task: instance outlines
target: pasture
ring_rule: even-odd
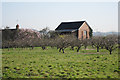
[[[109,53],[106,49],[100,49],[100,52],[96,52],[96,48],[94,49],[89,46],[86,50],[82,47],[79,52],[76,52],[76,50],[70,50],[70,48],[69,47],[65,49],[65,53],[59,52],[58,51],[56,48],[47,47],[47,49],[46,50],[42,50],[41,47],[35,47],[33,50],[28,48],[23,49],[21,48],[15,48],[17,49],[10,48],[8,52],[8,49],[3,49],[2,52],[2,73],[3,78],[9,78],[7,77],[16,78],[118,78],[118,51],[117,49],[113,51],[111,55]]]

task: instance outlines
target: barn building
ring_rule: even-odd
[[[17,24],[15,29],[9,29],[9,27],[4,28],[6,29],[1,29],[2,33],[2,41],[7,40],[13,40],[14,38],[14,37],[19,29],[19,25]]]
[[[62,22],[55,30],[55,32],[61,35],[66,34],[73,34],[79,39],[90,39],[88,38],[92,37],[92,31],[93,31],[86,21],[77,21],[73,22]]]

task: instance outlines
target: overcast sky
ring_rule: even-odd
[[[20,28],[27,28],[40,30],[46,27],[48,27],[52,30],[54,30],[61,22],[76,21],[81,21],[85,20],[90,26],[93,30],[94,32],[98,31],[102,32],[117,31],[118,31],[118,3],[116,2],[3,2],[2,5],[2,27],[8,26],[11,28],[15,28],[15,25],[18,23],[20,26]]]

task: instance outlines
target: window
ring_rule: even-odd
[[[86,36],[87,35],[87,31],[84,31],[84,35]]]
[[[84,35],[86,39],[88,38],[87,35],[87,31],[83,31]]]

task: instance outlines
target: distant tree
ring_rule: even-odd
[[[94,45],[94,41],[91,37],[89,40],[90,44],[92,47],[92,48],[96,47]]]
[[[56,47],[57,44],[56,39],[57,38],[50,38],[48,42],[48,46],[50,46],[52,48]]]
[[[49,27],[47,27],[43,28],[43,29],[39,31],[41,35],[41,37],[46,38],[46,37],[50,37],[49,31],[50,31]]]
[[[85,39],[81,41],[83,42],[82,43],[85,49],[86,49],[89,44],[90,46],[90,40],[89,39]]]
[[[74,35],[71,34],[67,36],[68,41],[69,45],[71,48],[71,50],[74,50],[75,45],[76,47],[76,43],[77,37]]]
[[[105,45],[105,37],[103,36],[101,36],[102,40],[101,46],[100,44],[101,49],[104,49]]]
[[[77,47],[77,52],[79,52],[79,51],[83,44],[82,45],[82,40],[81,39],[77,39],[75,42],[75,46]]]
[[[94,36],[92,39],[92,41],[94,45],[97,49],[97,52],[99,52],[99,49],[103,43],[103,37],[101,36]]]
[[[50,30],[49,30],[48,34],[50,38],[56,38],[54,37],[59,36],[59,34],[54,31]]]
[[[46,48],[49,44],[49,40],[50,39],[43,38],[39,39],[39,41],[37,43],[44,51]]]
[[[108,35],[107,37],[106,35],[105,42],[105,48],[110,52],[108,53],[112,54],[112,51],[116,49],[117,47],[118,49],[118,36],[116,35]]]
[[[71,44],[68,42],[69,38],[68,40],[67,35],[63,35],[65,36],[59,37],[60,36],[56,37],[55,42],[57,48],[57,50],[58,48],[60,53],[62,49],[63,54],[64,53],[66,52],[64,52],[65,48],[66,48]]]

